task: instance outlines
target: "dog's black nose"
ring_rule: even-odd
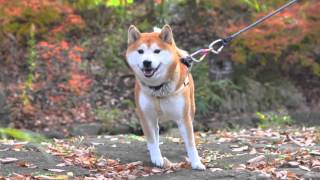
[[[143,62],[143,66],[146,68],[150,68],[152,63],[151,61],[145,60]]]

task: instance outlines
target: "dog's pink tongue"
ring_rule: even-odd
[[[151,75],[152,75],[153,71],[152,69],[145,69],[144,72],[144,74],[148,76]]]

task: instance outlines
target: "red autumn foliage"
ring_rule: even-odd
[[[272,59],[281,63],[279,65],[298,64],[306,67],[310,67],[312,72],[317,75],[320,75],[320,63],[313,54],[317,54],[317,45],[320,41],[316,38],[320,36],[320,14],[317,12],[320,7],[320,1],[313,0],[312,2],[299,3],[292,6],[276,16],[269,19],[262,24],[247,32],[237,39],[237,43],[233,44],[234,53],[232,55],[232,59],[240,63],[246,63],[251,60],[248,56],[254,57],[258,57],[261,63],[266,65],[266,61]],[[241,28],[245,27],[250,23],[243,23],[232,25],[225,31],[229,34],[236,32]],[[259,13],[251,20],[253,21],[264,16],[268,12],[272,11],[272,8],[266,12]]]
[[[49,0],[2,0],[0,3],[0,14],[4,15],[0,19],[0,31],[3,31],[7,33],[11,33],[17,36],[16,38],[18,39],[22,38],[20,36],[24,37],[29,35],[30,27],[31,23],[35,26],[36,34],[44,38],[54,40],[56,35],[59,34],[66,33],[70,30],[76,27],[81,28],[85,26],[85,23],[81,16],[77,15],[75,11],[71,5],[67,1]]]

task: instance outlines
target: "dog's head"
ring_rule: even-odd
[[[128,30],[128,47],[126,55],[128,63],[132,69],[139,80],[151,86],[156,86],[166,81],[174,70],[179,60],[177,53],[177,49],[174,42],[173,35],[172,31],[169,25],[165,25],[160,32],[144,33],[140,33],[136,27],[132,25]]]

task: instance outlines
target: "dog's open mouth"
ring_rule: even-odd
[[[148,78],[152,77],[159,68],[160,68],[161,64],[161,63],[155,68],[151,68],[153,67],[147,68],[145,68],[141,69],[144,74],[144,76]]]

